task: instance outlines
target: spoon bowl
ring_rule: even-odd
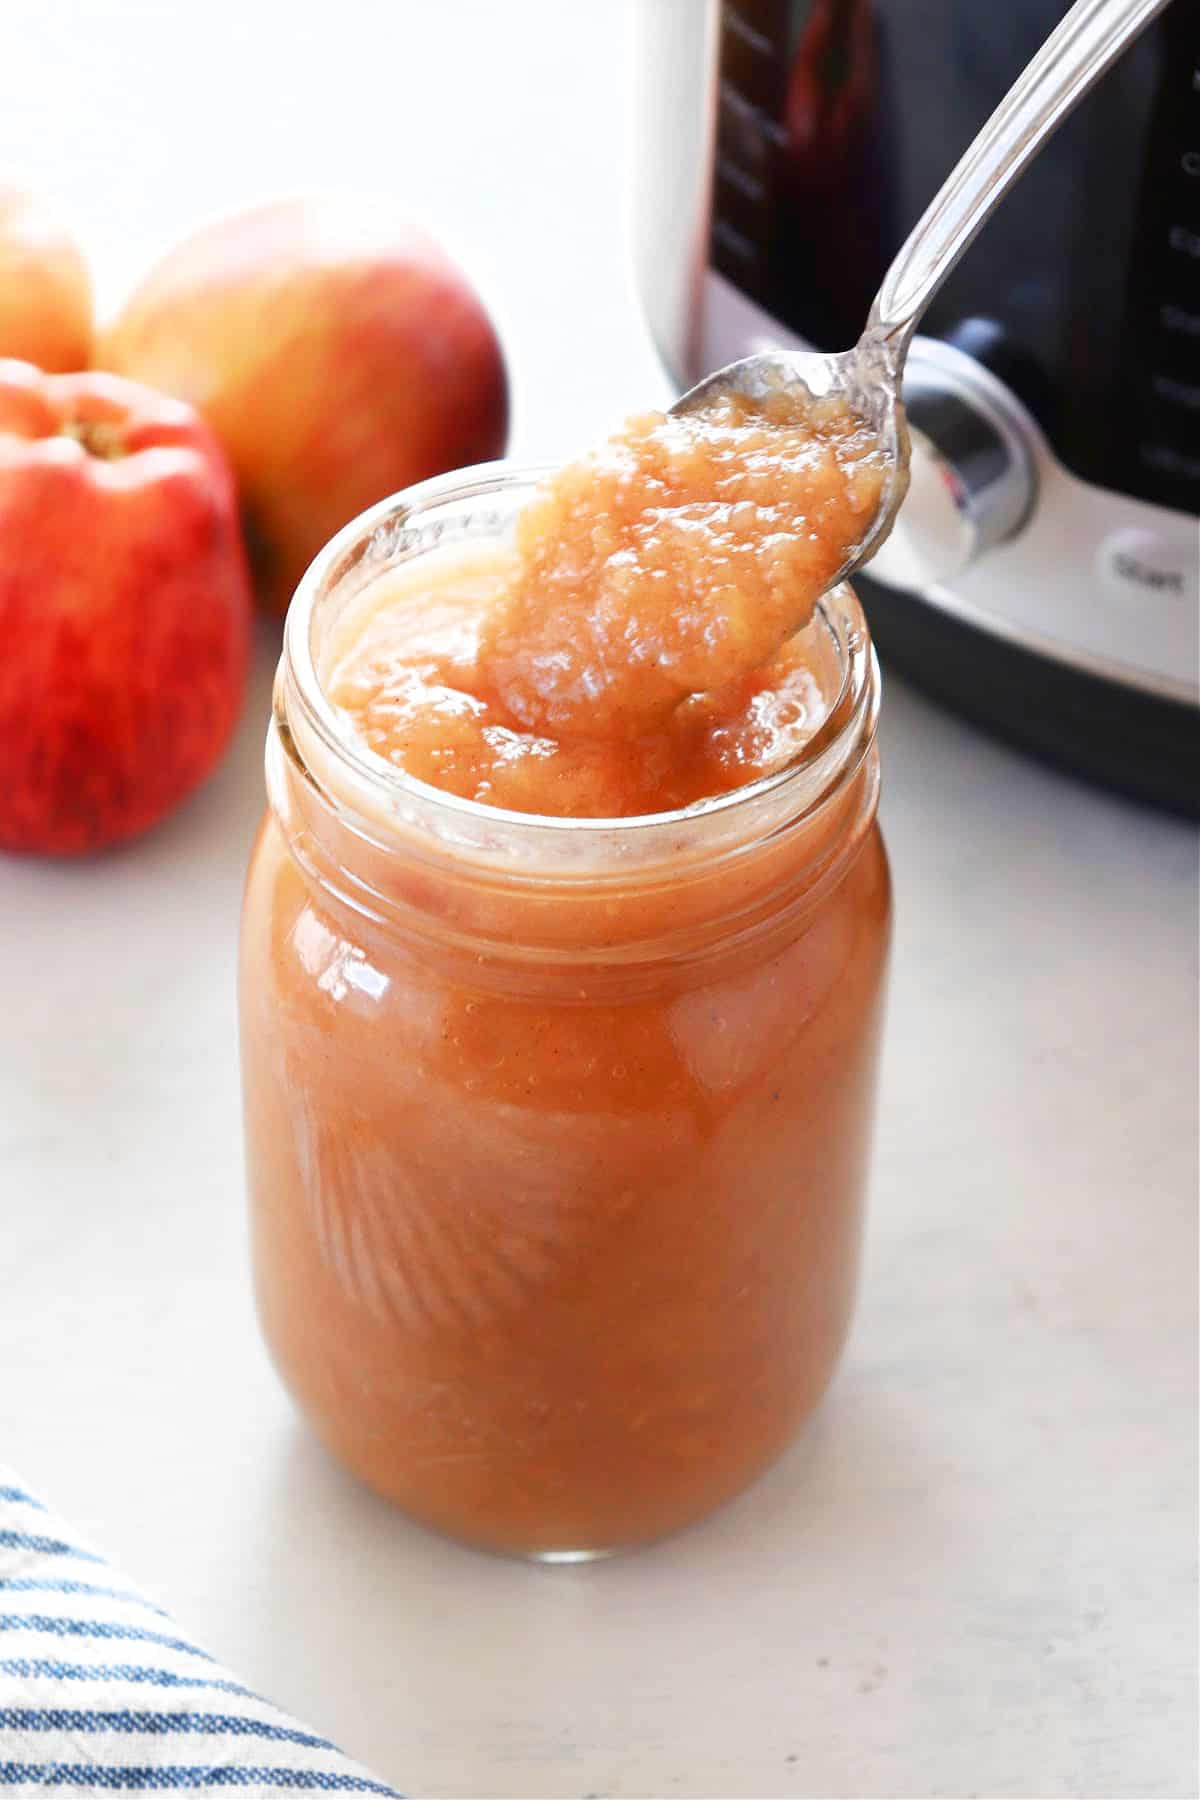
[[[894,366],[887,339],[869,330],[850,351],[833,353],[782,350],[759,353],[728,365],[702,379],[669,409],[673,416],[705,413],[715,401],[733,395],[759,401],[782,392],[794,398],[799,416],[808,402],[836,400],[865,424],[876,440],[885,474],[879,505],[867,531],[829,584],[833,587],[850,576],[879,549],[890,532],[909,485],[909,442],[907,424],[900,392],[900,369]]]

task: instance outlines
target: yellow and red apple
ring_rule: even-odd
[[[18,187],[0,186],[0,357],[22,359],[53,373],[85,369],[90,362],[93,337],[93,303],[90,277],[83,255],[54,209],[40,196]]]
[[[367,505],[434,473],[500,456],[507,434],[507,383],[502,351],[488,314],[462,271],[427,233],[366,201],[321,196],[271,204],[207,227],[181,243],[147,274],[100,342],[100,364],[179,397],[197,408],[214,428],[236,472],[244,527],[261,601],[271,611],[282,612],[310,559],[332,535]]]

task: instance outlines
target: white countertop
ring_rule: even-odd
[[[843,1373],[809,1435],[761,1484],[712,1521],[658,1548],[590,1568],[540,1569],[472,1553],[427,1535],[354,1486],[314,1446],[277,1386],[257,1337],[246,1276],[234,1015],[234,956],[241,875],[261,802],[260,750],[275,643],[265,628],[244,726],[220,775],[169,824],[127,852],[75,867],[0,861],[0,1458],[12,1463],[241,1674],[415,1796],[1182,1796],[1194,1794],[1196,843],[1194,832],[1047,771],[933,707],[893,677],[885,699],[886,828],[896,872],[898,928],[865,1283]],[[109,299],[152,248],[198,216],[274,191],[326,184],[391,187],[465,250],[499,315],[516,375],[516,454],[558,455],[665,390],[627,289],[622,234],[623,47],[617,2],[300,7],[235,0],[178,8],[10,0],[0,24],[0,163],[59,191],[83,216]]]

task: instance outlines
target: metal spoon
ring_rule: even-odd
[[[757,398],[770,392],[795,391],[798,399],[837,396],[875,432],[889,469],[871,527],[834,578],[843,581],[873,555],[888,535],[908,487],[909,444],[900,390],[907,350],[923,312],[996,205],[1058,125],[1131,40],[1167,4],[1167,0],[1076,0],[981,130],[911,232],[886,273],[860,340],[850,351],[831,354],[782,350],[757,354],[724,367],[691,388],[669,410],[676,415],[695,413],[728,393]]]

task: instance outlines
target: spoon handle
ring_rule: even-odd
[[[1046,139],[1131,40],[1167,4],[1167,0],[1076,0],[981,130],[919,220],[891,264],[872,309],[866,335],[887,344],[894,367],[900,365],[921,314],[996,205]]]

